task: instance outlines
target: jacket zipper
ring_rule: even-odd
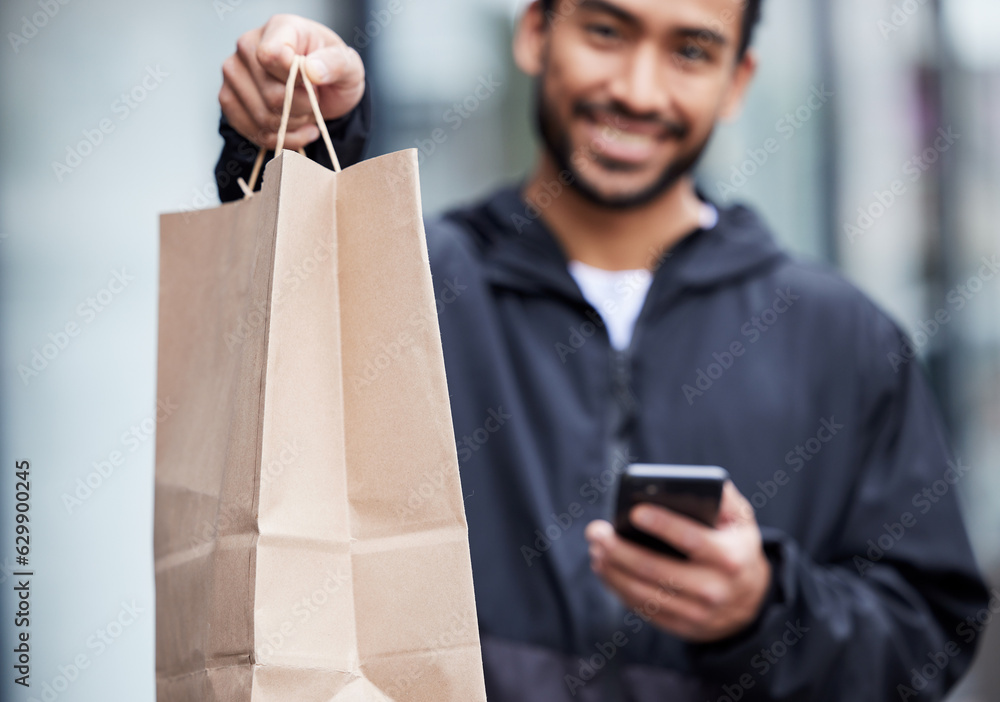
[[[634,353],[648,315],[657,279],[655,273],[638,316],[628,346],[622,351],[612,345],[605,324],[605,334],[610,352],[610,416],[608,438],[608,466],[620,480],[631,460],[631,438],[637,418],[638,403],[632,389],[632,368]],[[621,671],[622,665],[621,656],[616,655],[608,664],[604,693],[607,700],[623,699]],[[615,597],[612,611],[611,632],[622,630],[627,608]],[[612,519],[616,506],[617,485],[610,492],[610,512],[607,516]]]

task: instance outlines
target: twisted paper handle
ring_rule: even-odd
[[[301,64],[305,60],[304,56],[296,55],[293,59],[286,84],[282,115],[277,138],[276,155],[282,151],[287,130],[296,79],[300,72],[318,126],[329,154],[334,171],[339,172],[341,168],[317,100],[313,86]],[[266,149],[261,148],[254,163],[248,185],[241,177],[238,182],[244,193],[245,198],[252,196],[254,188],[262,166]]]

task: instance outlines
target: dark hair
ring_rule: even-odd
[[[744,12],[739,45],[737,55],[738,60],[742,58],[751,44],[753,33],[760,20],[761,14],[761,8],[763,0],[738,0],[740,5],[744,6]],[[541,0],[543,11],[547,13],[551,12],[558,0]]]

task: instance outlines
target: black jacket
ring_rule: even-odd
[[[613,351],[596,311],[584,300],[557,241],[512,188],[426,225],[466,506],[488,693],[492,702],[626,701],[939,699],[969,665],[978,641],[976,616],[988,598],[964,530],[955,493],[968,468],[951,457],[922,369],[901,357],[902,334],[880,309],[838,275],[782,252],[757,217],[744,207],[725,208],[713,230],[693,232],[660,260],[628,352]],[[591,572],[583,528],[592,519],[610,517],[615,480],[628,462],[722,465],[755,506],[775,578],[760,616],[745,632],[709,646],[683,643],[620,605]],[[358,157],[370,121],[367,96],[360,109],[330,125],[346,165]],[[223,121],[226,144],[219,166],[238,157],[241,140]],[[238,187],[219,187],[223,200],[239,197]]]

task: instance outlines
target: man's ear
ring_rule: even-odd
[[[735,67],[728,92],[725,97],[720,115],[721,120],[731,122],[738,118],[742,110],[748,89],[756,72],[758,63],[757,54],[752,48],[748,48],[740,62]]]
[[[513,53],[516,65],[528,76],[535,77],[543,71],[543,63],[544,45],[548,38],[548,22],[545,16],[540,0],[533,0],[520,17],[513,41]]]

